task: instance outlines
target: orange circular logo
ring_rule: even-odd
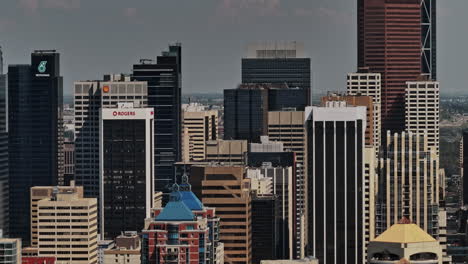
[[[104,93],[108,93],[110,89],[109,90],[109,86],[104,86],[103,89]]]

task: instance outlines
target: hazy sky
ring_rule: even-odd
[[[322,91],[333,90],[343,90],[345,85],[345,74],[356,70],[356,0],[0,0],[0,43],[3,47],[6,64],[28,63],[31,50],[37,49],[57,49],[62,55],[61,64],[65,93],[70,94],[73,81],[77,80],[100,79],[104,73],[130,73],[132,64],[143,58],[155,58],[169,43],[179,41],[183,47],[183,92],[221,92],[226,88],[232,88],[240,82],[240,64],[246,45],[252,42],[270,40],[295,40],[304,43],[306,52],[312,59],[312,68],[314,79],[314,90]],[[464,50],[468,45],[468,29],[465,14],[468,7],[468,0],[438,0],[438,57],[439,79],[443,93],[466,91],[468,53]]]

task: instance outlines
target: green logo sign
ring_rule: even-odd
[[[47,61],[41,61],[38,67],[39,74],[40,73],[45,73],[47,69],[46,67]]]

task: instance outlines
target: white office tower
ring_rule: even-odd
[[[379,173],[376,194],[377,194],[376,215],[376,235],[380,235],[393,225],[398,223],[400,219],[405,218],[418,225],[425,231],[437,239],[439,238],[439,223],[438,219],[439,207],[439,197],[438,193],[439,187],[439,161],[434,147],[429,147],[428,142],[428,136],[405,132],[392,134],[387,131],[386,145],[382,147],[383,151],[379,164]]]
[[[126,230],[144,230],[144,219],[151,217],[150,211],[154,205],[154,192],[155,188],[154,181],[154,108],[136,108],[130,103],[120,103],[114,108],[102,108],[100,118],[100,138],[99,143],[100,179],[99,183],[100,191],[100,213],[101,233],[105,239],[113,239]]]
[[[439,90],[439,82],[423,80],[421,81],[407,82],[407,86],[405,96],[405,112],[406,110],[405,119],[406,131],[421,134],[427,134],[428,142],[428,147],[436,147],[436,153],[439,154],[439,97],[440,99]]]
[[[129,76],[119,75],[105,75],[103,81],[80,81],[74,83],[75,131],[76,136],[75,143],[75,173],[76,185],[84,187],[85,197],[99,197],[99,110],[102,108],[115,107],[118,102],[128,102],[135,103],[143,107],[147,106],[147,82],[141,82],[131,81]]]
[[[325,107],[307,107],[305,112],[307,137],[308,183],[308,242],[309,254],[319,259],[320,263],[326,264],[337,263],[365,263],[365,240],[366,234],[364,224],[366,209],[370,199],[366,199],[366,191],[365,166],[365,151],[366,107],[361,106],[353,107],[348,107],[345,102],[335,101],[327,103]]]
[[[360,95],[365,96],[371,96],[373,99],[373,116],[373,125],[374,145],[376,149],[378,153],[381,142],[381,74],[368,72],[367,68],[362,68],[356,73],[349,73],[347,76],[347,94],[356,96]]]

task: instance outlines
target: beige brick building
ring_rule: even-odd
[[[199,161],[205,160],[206,142],[210,140],[214,140],[218,139],[218,131],[217,127],[218,121],[218,111],[214,110],[206,111],[193,111],[188,107],[187,110],[183,112],[182,135],[182,158],[184,162]]]
[[[97,200],[94,198],[83,198],[82,189],[70,186],[68,190],[64,190],[56,187],[52,188],[51,196],[36,201],[37,207],[37,223],[34,224],[37,231],[37,240],[38,256],[57,256],[57,264],[88,264],[97,263],[97,241],[98,237],[97,230]],[[51,190],[43,187],[32,187],[31,194],[37,194],[42,191],[47,192]]]

